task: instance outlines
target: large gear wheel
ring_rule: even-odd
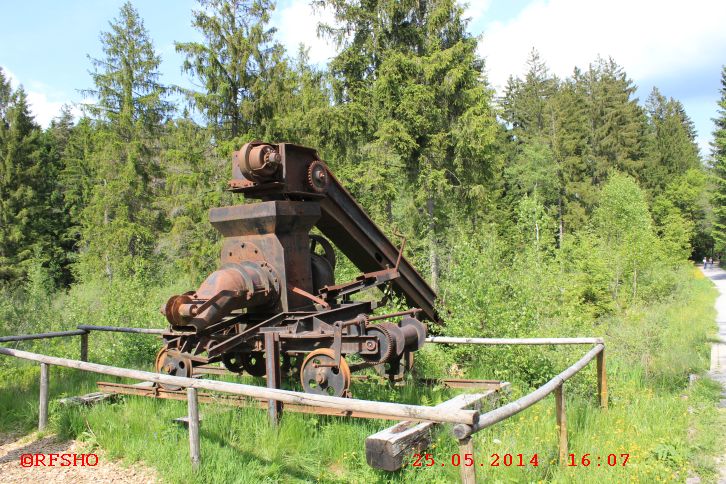
[[[360,354],[361,358],[371,365],[375,365],[384,363],[390,359],[395,354],[396,348],[396,343],[392,334],[384,325],[378,324],[380,325],[366,325],[366,334],[369,335],[376,336],[378,341],[378,354]]]
[[[310,188],[317,193],[326,193],[330,180],[330,175],[325,165],[322,161],[316,160],[309,165],[307,172],[307,183]]]

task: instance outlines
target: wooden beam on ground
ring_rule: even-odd
[[[251,385],[173,376],[145,371],[135,370],[91,363],[0,347],[1,354],[38,362],[120,377],[184,387],[201,389],[247,396],[255,398],[279,401],[288,404],[310,405],[348,411],[372,412],[394,417],[471,425],[478,421],[479,412],[471,410],[453,409],[442,410],[435,407],[363,400],[312,394],[279,389],[273,389]]]
[[[401,469],[404,464],[404,460],[412,454],[428,447],[431,442],[431,434],[438,424],[431,422],[415,423],[407,420],[370,436],[366,440],[366,460],[371,467],[388,471],[395,471]],[[491,389],[481,393],[459,395],[435,407],[443,410],[450,409],[458,409],[472,407],[480,409],[483,400],[495,400],[500,394],[499,389]]]
[[[113,393],[99,392],[95,392],[84,395],[67,397],[59,400],[59,404],[66,406],[90,406],[105,401],[112,401],[116,399],[117,395]]]

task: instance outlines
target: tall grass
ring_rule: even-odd
[[[695,278],[695,272],[684,272],[676,289],[666,299],[650,304],[633,305],[625,312],[600,320],[590,333],[606,336],[611,408],[604,412],[597,407],[593,364],[565,385],[570,451],[580,463],[584,454],[590,454],[591,466],[563,467],[556,464],[557,440],[553,399],[549,398],[514,417],[475,435],[477,472],[481,482],[623,482],[683,481],[689,473],[696,473],[707,479],[716,476],[713,461],[707,457],[719,451],[721,422],[714,406],[720,390],[707,379],[688,386],[688,374],[705,371],[708,361],[707,336],[713,332],[715,291],[707,280]],[[186,413],[185,403],[126,397],[117,402],[86,408],[51,408],[51,429],[64,437],[81,439],[91,448],[100,446],[106,459],[120,458],[129,463],[140,461],[157,469],[165,481],[176,482],[450,482],[458,478],[458,469],[451,465],[451,455],[459,451],[448,429],[438,434],[430,451],[437,465],[427,468],[408,465],[398,473],[386,473],[371,469],[365,462],[364,439],[391,423],[286,413],[279,428],[270,428],[263,410],[202,405],[202,467],[195,473],[189,465],[187,431],[171,421]],[[4,359],[0,381],[0,431],[29,431],[35,426],[37,415],[37,367]],[[535,361],[540,348],[486,348],[470,357],[470,365],[457,369],[472,377],[504,376],[514,382],[513,399],[531,390],[530,373],[518,373],[511,361],[492,358],[514,355],[522,361]],[[441,388],[424,388],[411,384],[401,388],[371,382],[353,384],[355,397],[436,404],[453,394]],[[114,340],[118,348],[101,346],[108,340],[92,337],[93,360],[118,363],[112,359],[131,343],[143,349],[130,359],[148,368],[150,360],[141,357],[153,353],[154,339],[144,336]],[[95,376],[54,368],[51,377],[52,398],[92,391]],[[454,351],[429,345],[418,360],[418,371],[450,373]],[[581,355],[584,348],[559,348],[547,349],[544,359],[549,362],[543,378],[549,378]],[[489,466],[494,455],[514,454],[515,466]],[[630,454],[627,466],[607,466],[607,455]],[[525,467],[516,467],[516,454],[525,456]],[[527,464],[535,453],[539,466]],[[129,288],[127,301],[135,299]],[[84,315],[88,323],[95,315]]]

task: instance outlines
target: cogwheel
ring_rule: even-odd
[[[315,159],[309,166],[307,172],[307,181],[309,188],[318,193],[324,193],[327,189],[330,181],[330,177],[327,168],[323,162]]]
[[[395,341],[388,329],[381,325],[366,325],[366,334],[376,336],[378,340],[378,354],[374,355],[368,355],[360,354],[361,358],[362,358],[371,365],[375,365],[387,362],[395,353]]]

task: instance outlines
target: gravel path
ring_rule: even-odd
[[[7,434],[0,434],[0,480],[3,484],[14,483],[40,482],[45,483],[67,483],[71,482],[75,484],[96,483],[121,483],[128,484],[153,483],[158,481],[155,471],[144,467],[140,465],[124,466],[117,462],[106,459],[101,451],[95,451],[98,457],[97,466],[61,466],[59,457],[54,466],[41,466],[25,467],[21,466],[21,456],[25,454],[45,454],[44,459],[47,463],[49,459],[48,454],[80,454],[85,452],[80,445],[73,441],[60,441],[54,436],[39,437],[36,433],[23,437]],[[90,463],[95,462],[92,457]]]
[[[714,283],[720,294],[716,301],[715,306],[717,310],[716,321],[718,328],[718,337],[724,342],[712,344],[711,359],[711,364],[709,375],[711,378],[721,383],[723,388],[720,404],[721,409],[726,409],[726,271],[719,268],[710,268],[705,270],[701,267],[702,272]],[[720,468],[720,476],[718,480],[718,484],[726,484],[726,454],[718,459]]]

